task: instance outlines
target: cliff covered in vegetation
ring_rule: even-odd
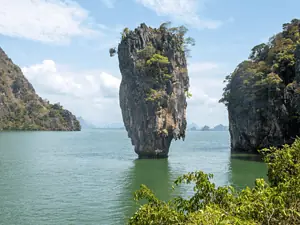
[[[37,95],[33,87],[24,76],[20,68],[12,62],[12,61],[0,47],[0,130],[57,130],[68,131],[79,130],[81,129],[80,124],[74,115],[69,111],[64,109],[58,104],[51,104],[47,101],[44,100]]]
[[[167,157],[169,149],[172,139],[179,139],[185,137],[186,123],[186,97],[191,96],[188,92],[189,84],[189,80],[187,69],[186,54],[188,50],[187,45],[194,44],[193,39],[183,37],[187,31],[186,27],[169,28],[169,23],[164,23],[158,29],[154,29],[143,24],[131,32],[127,27],[123,30],[122,38],[117,50],[119,62],[119,66],[122,76],[119,94],[123,119],[128,135],[131,139],[132,143],[135,147],[135,152],[142,158]],[[110,49],[111,56],[116,53],[116,49]]]
[[[229,121],[229,127],[231,138],[231,146],[233,151],[257,152],[257,149],[272,146],[281,146],[286,143],[289,144],[293,142],[295,137],[300,134],[300,28],[300,20],[295,19],[283,25],[283,31],[273,36],[267,44],[261,44],[254,47],[248,60],[241,63],[232,74],[226,77],[227,85],[224,91],[223,97],[220,101],[224,103],[228,107]]]

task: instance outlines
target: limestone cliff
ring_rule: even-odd
[[[268,44],[261,44],[253,48],[249,60],[242,62],[231,75],[226,78],[228,83],[224,91],[223,97],[220,101],[225,103],[228,108],[231,142],[232,151],[252,152],[256,153],[258,149],[271,146],[281,146],[286,143],[292,143],[295,137],[300,134],[300,44],[300,21],[295,19],[288,23],[283,25],[283,31],[272,37]]]
[[[122,76],[119,94],[120,100],[120,105],[125,126],[136,152],[140,158],[146,158],[167,157],[172,139],[180,139],[185,137],[186,123],[186,109],[187,105],[186,98],[188,94],[189,82],[187,67],[185,45],[189,39],[184,39],[186,28],[182,27],[176,28],[169,28],[164,24],[157,30],[142,24],[133,31],[124,28],[123,36],[117,50],[119,62],[119,66]],[[110,54],[114,54],[113,50],[111,50]]]
[[[75,130],[80,130],[80,124],[74,115],[69,111],[64,109],[58,104],[53,105],[39,97],[35,92],[33,87],[24,76],[20,68],[12,62],[12,61],[0,47],[0,130],[66,130],[70,131]]]

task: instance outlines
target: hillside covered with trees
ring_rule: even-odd
[[[12,62],[12,61],[0,47],[0,130],[60,130],[71,131],[75,130],[77,131],[81,129],[79,121],[76,118],[70,111],[64,109],[59,103],[55,104],[51,104],[37,95],[33,87],[25,77],[19,67]]]

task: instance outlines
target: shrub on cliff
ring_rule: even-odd
[[[275,35],[269,39],[269,43],[265,44],[265,43],[260,44],[252,48],[249,60],[242,62],[232,74],[226,77],[225,81],[228,83],[224,90],[223,98],[220,101],[226,104],[230,103],[234,104],[235,103],[238,96],[235,89],[238,85],[240,90],[247,92],[242,96],[255,95],[260,98],[260,92],[263,91],[266,93],[274,88],[278,91],[284,92],[283,88],[294,81],[296,75],[295,66],[296,61],[295,52],[300,43],[300,20],[294,19],[289,23],[283,24],[283,31]],[[233,85],[233,80],[237,75],[248,81],[239,85],[237,80]],[[271,78],[274,82],[268,82]]]
[[[189,173],[178,178],[175,182],[175,186],[185,183],[188,184],[194,183],[194,194],[191,198],[176,197],[167,202],[159,200],[150,189],[143,185],[135,194],[135,200],[145,199],[149,202],[140,207],[138,211],[130,218],[129,224],[139,225],[146,224],[208,224],[206,225],[220,224],[300,224],[300,139],[298,139],[290,146],[286,145],[280,150],[275,148],[265,149],[261,151],[268,166],[268,170],[269,184],[262,179],[257,179],[253,188],[248,187],[240,191],[235,190],[232,186],[217,187],[210,181],[212,175],[207,175],[200,171]]]

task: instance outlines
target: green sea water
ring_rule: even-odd
[[[133,200],[133,194],[142,183],[151,187],[160,198],[167,199],[176,194],[189,195],[190,188],[181,188],[175,192],[170,191],[171,184],[179,175],[197,170],[201,170],[207,173],[214,173],[213,181],[218,185],[224,185],[231,184],[238,188],[253,184],[256,177],[266,177],[266,165],[258,160],[249,160],[249,156],[241,155],[231,155],[229,147],[229,132],[188,132],[185,142],[173,141],[168,159],[152,160],[138,160],[125,130],[113,130],[95,129],[78,132],[0,132],[0,224],[7,225],[31,225],[102,224],[106,225],[119,224],[125,224],[126,219],[134,212],[137,206]]]

